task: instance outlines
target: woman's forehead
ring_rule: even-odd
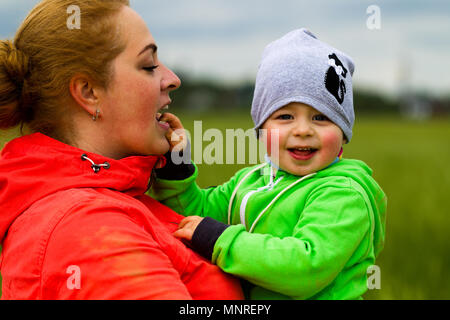
[[[126,50],[130,52],[134,51],[136,52],[136,56],[140,54],[145,47],[155,43],[154,39],[150,31],[145,22],[139,14],[132,9],[126,6],[125,5],[118,16],[118,22],[121,28],[120,28],[124,38],[126,40],[127,46]]]

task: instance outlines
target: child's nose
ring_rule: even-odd
[[[305,120],[301,120],[299,121],[298,121],[294,129],[293,130],[293,135],[295,136],[304,137],[308,137],[313,135],[314,133],[314,131],[310,122]]]

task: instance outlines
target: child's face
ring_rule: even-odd
[[[285,171],[295,175],[302,176],[315,172],[324,168],[331,164],[337,157],[345,140],[342,130],[324,115],[310,106],[300,103],[291,103],[273,113],[265,122],[261,128],[267,130],[267,146],[268,154],[272,161]],[[276,137],[276,130],[278,130],[278,154],[275,159],[271,152],[270,147],[275,141],[271,141]],[[271,132],[275,134],[271,136]]]

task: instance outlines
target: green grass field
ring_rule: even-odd
[[[449,238],[450,224],[449,207],[450,167],[447,162],[450,158],[450,119],[445,119],[422,122],[407,121],[394,115],[389,117],[365,118],[358,119],[354,129],[354,137],[350,144],[344,147],[344,157],[362,159],[374,170],[374,176],[388,196],[387,228],[385,248],[377,262],[381,271],[381,289],[371,290],[365,295],[365,299],[450,299],[450,284],[447,273],[450,262],[450,243]],[[186,128],[192,133],[194,119],[203,120],[203,131],[209,128],[240,128],[247,129],[251,127],[249,115],[232,113],[203,116],[186,116],[180,115]],[[203,164],[198,167],[200,171],[199,184],[205,187],[222,183],[244,165],[209,165]],[[0,137],[0,149],[11,136]],[[204,148],[211,142],[203,142]]]

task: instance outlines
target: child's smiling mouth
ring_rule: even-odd
[[[318,149],[310,147],[301,147],[297,148],[289,148],[287,149],[290,155],[296,160],[303,160],[303,161],[311,159],[316,153],[318,150]]]

